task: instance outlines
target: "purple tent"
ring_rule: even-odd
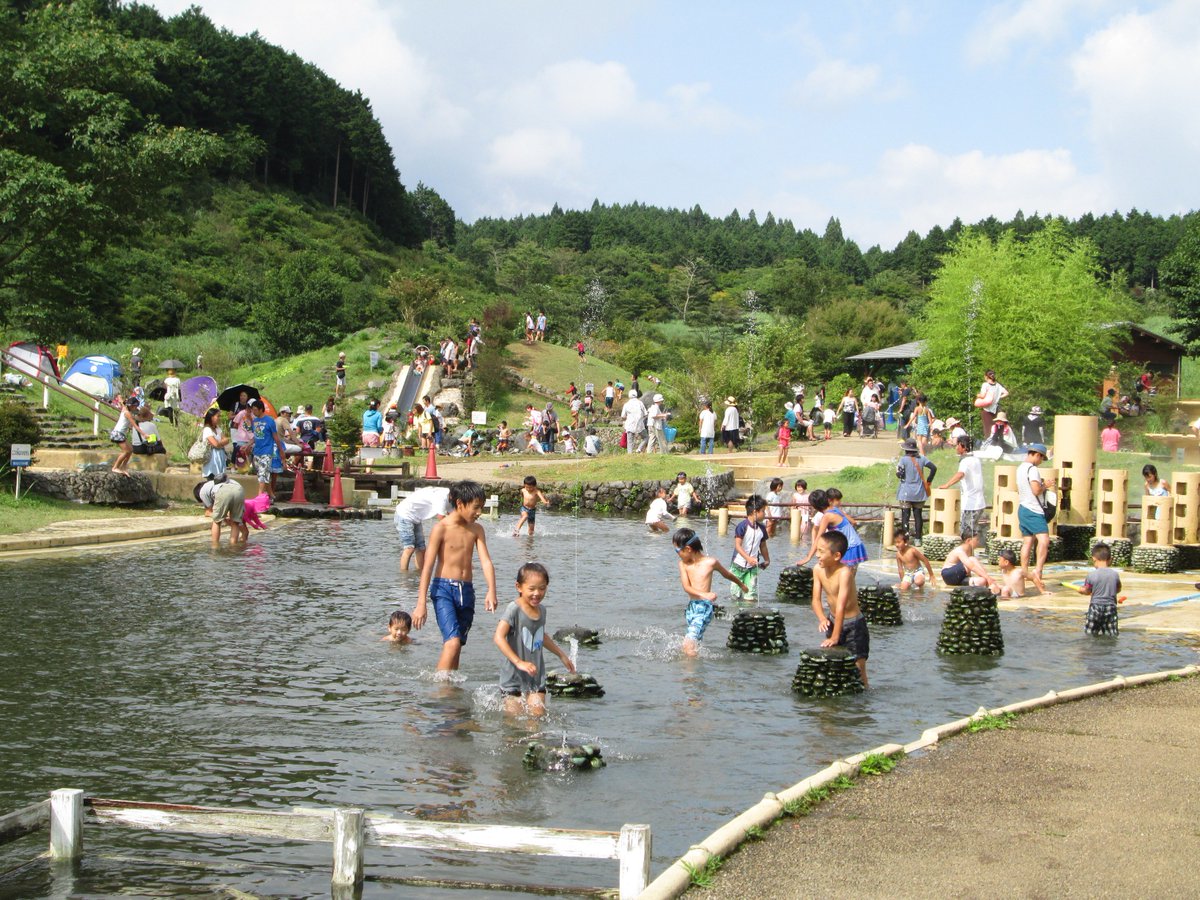
[[[183,411],[195,416],[202,417],[214,401],[218,393],[218,387],[216,382],[211,376],[196,376],[182,383],[181,388],[181,400],[180,407]]]

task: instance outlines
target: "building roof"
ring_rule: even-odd
[[[1128,328],[1132,335],[1140,335],[1166,345],[1182,354],[1187,355],[1187,347],[1173,339],[1152,331],[1136,324],[1129,322],[1117,323],[1120,327]]]
[[[926,342],[919,340],[847,357],[846,360],[863,361],[908,360],[920,357]]]

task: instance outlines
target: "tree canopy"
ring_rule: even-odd
[[[1004,231],[994,242],[983,230],[967,229],[954,243],[934,281],[917,333],[926,345],[913,367],[912,378],[944,414],[975,413],[972,403],[987,370],[993,368],[1010,393],[1012,409],[1026,409],[1036,404],[1059,414],[1094,412],[1097,387],[1110,367],[1112,350],[1122,335],[1118,324],[1127,320],[1129,309],[1117,290],[1100,282],[1095,248],[1089,240],[1071,237],[1063,226],[1053,223],[1021,240],[1013,230]]]

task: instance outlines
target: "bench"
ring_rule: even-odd
[[[1200,438],[1190,434],[1166,434],[1148,433],[1144,436],[1149,440],[1166,445],[1176,462],[1189,465],[1200,465]]]

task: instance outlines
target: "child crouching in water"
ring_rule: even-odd
[[[927,580],[922,568],[928,571],[928,583],[937,584],[931,564],[920,548],[913,547],[910,543],[907,531],[902,528],[896,531],[893,538],[896,552],[897,570],[900,579],[898,587],[902,592],[912,588],[922,590]]]
[[[546,628],[546,615],[542,605],[549,583],[548,570],[540,563],[528,562],[519,569],[516,580],[517,598],[507,606],[494,634],[494,641],[504,657],[499,685],[505,698],[506,713],[520,713],[522,701],[530,715],[540,716],[545,713],[546,678],[543,648],[547,648],[561,660],[568,671],[575,672],[575,667],[569,657],[549,635]]]
[[[397,610],[390,615],[388,625],[388,633],[380,640],[400,644],[411,644],[410,630],[412,624],[410,615],[403,611]]]
[[[869,687],[866,667],[869,654],[869,634],[866,621],[859,607],[855,579],[855,569],[842,561],[848,545],[845,534],[835,531],[827,531],[817,541],[817,565],[814,570],[812,608],[818,619],[819,630],[827,638],[820,643],[822,647],[844,646],[855,660],[864,687]],[[829,598],[828,616],[822,601],[822,592]]]
[[[691,598],[685,610],[687,629],[682,651],[689,656],[697,656],[704,632],[714,613],[713,603],[717,595],[711,589],[712,575],[715,570],[735,585],[744,594],[748,588],[714,557],[705,556],[699,536],[691,528],[680,528],[673,534],[672,541],[679,559],[679,573],[683,590]]]

